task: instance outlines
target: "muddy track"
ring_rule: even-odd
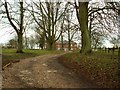
[[[12,65],[12,66],[7,68],[2,72],[3,78],[3,88],[95,88],[97,87],[88,82],[81,77],[79,76],[69,69],[63,66],[59,63],[57,59],[57,58],[62,55],[55,54],[57,55],[45,55],[32,58],[21,60],[20,62],[13,64]]]

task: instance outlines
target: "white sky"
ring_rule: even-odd
[[[103,45],[107,47],[105,48],[112,47],[113,47],[113,43],[112,45],[109,41],[106,40],[104,44]]]
[[[0,21],[0,45],[2,43],[4,44],[5,43],[7,43],[11,39],[14,38],[16,34],[14,31],[13,28],[9,26],[9,27],[6,27],[5,29],[3,23]],[[105,44],[104,44],[106,47],[112,47],[112,44],[109,43],[109,41],[106,41]],[[95,1],[95,2],[104,1],[104,0],[92,0],[94,2]],[[14,0],[8,0],[9,2],[13,2]],[[31,0],[26,0],[27,2],[30,2]],[[65,1],[70,1],[70,0],[65,0]],[[118,1],[118,0],[113,0],[113,1]],[[29,37],[31,34],[28,34]],[[52,1],[55,1],[55,0],[52,0]],[[33,32],[30,32],[30,33],[33,33]],[[3,2],[4,0],[2,0]],[[109,0],[107,0],[108,2]],[[44,1],[44,0],[41,1]],[[61,0],[64,1],[64,0]],[[80,0],[80,1],[82,1]],[[35,1],[35,0],[34,0]],[[37,0],[36,0],[37,1]],[[83,0],[84,1],[84,0]]]
[[[12,27],[5,28],[4,29],[2,24],[1,23],[0,26],[0,43],[6,43],[11,39],[14,37],[15,33]]]

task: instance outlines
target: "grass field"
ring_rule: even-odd
[[[16,62],[20,60],[21,59],[23,59],[37,56],[41,55],[50,54],[58,54],[64,52],[62,51],[57,51],[53,50],[55,51],[45,50],[30,50],[28,49],[24,50],[24,53],[16,53],[16,49],[3,49],[2,52],[2,66],[3,66],[10,62]]]
[[[67,67],[72,69],[79,74],[84,76],[84,77],[89,79],[90,80],[94,81],[95,83],[101,87],[108,88],[110,88],[119,87],[120,83],[120,81],[119,83],[120,77],[118,75],[118,56],[116,52],[114,55],[111,53],[99,52],[95,52],[89,55],[85,55],[78,53],[80,52],[76,52],[74,53],[69,53],[65,55],[64,55],[61,57],[59,59],[60,62]]]

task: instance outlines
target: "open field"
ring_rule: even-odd
[[[90,80],[94,81],[95,83],[101,87],[108,88],[112,88],[116,87],[118,88],[120,84],[120,77],[118,75],[118,57],[116,52],[114,55],[111,53],[107,53],[101,52],[103,53],[97,52],[95,52],[90,55],[83,55],[77,52],[73,53],[71,53],[64,55],[63,56],[59,58],[59,62],[63,64],[65,66],[72,69],[80,75],[82,74],[82,75]]]
[[[42,50],[24,50],[24,53],[16,53],[16,50],[14,49],[3,49],[2,52],[2,66],[3,66],[11,62],[14,62],[12,63],[17,62],[21,59],[23,59],[37,56],[41,55],[50,54],[58,54],[64,52],[62,51],[56,51]]]

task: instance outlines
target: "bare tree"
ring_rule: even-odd
[[[22,53],[23,51],[23,47],[24,49],[23,44],[23,36],[24,32],[26,32],[26,30],[30,27],[28,27],[31,23],[32,20],[29,19],[31,19],[28,10],[27,12],[27,8],[29,8],[29,7],[25,1],[21,0],[16,0],[12,2],[14,3],[9,2],[6,0],[4,1],[6,2],[2,2],[3,4],[2,8],[4,8],[0,11],[2,12],[1,14],[2,18],[2,22],[5,23],[3,24],[8,26],[9,25],[13,27],[13,28],[16,32],[18,38],[17,43],[18,41],[17,52],[18,53]],[[6,21],[7,19],[8,21],[8,22]],[[26,33],[24,34],[26,35]]]
[[[78,2],[78,6],[76,2],[75,1],[76,14],[78,19],[79,25],[80,23],[81,37],[82,47],[81,52],[85,54],[86,53],[90,53],[91,51],[91,43],[92,39],[91,41],[92,35],[91,35],[92,33],[96,34],[93,32],[97,32],[95,30],[96,30],[98,29],[93,29],[97,27],[102,28],[103,31],[98,31],[99,33],[99,34],[97,33],[98,35],[100,34],[101,37],[101,32],[103,33],[102,34],[106,32],[108,34],[109,31],[110,33],[113,32],[112,28],[109,27],[111,27],[111,23],[109,22],[112,22],[113,18],[115,20],[113,16],[112,20],[110,17],[112,14],[115,15],[114,11],[116,11],[116,7],[114,3],[104,3],[106,4],[101,7],[97,6],[99,5],[93,4],[95,5],[91,4],[93,7],[90,6],[90,2]],[[115,24],[113,23],[112,23],[113,25]],[[98,26],[101,25],[101,27]],[[89,3],[89,7],[88,5]]]
[[[14,18],[11,18],[10,13],[8,8],[8,2],[5,0],[4,7],[5,7],[5,11],[6,11],[7,17],[10,24],[14,29],[16,32],[18,37],[18,48],[17,48],[17,53],[23,53],[22,49],[23,50],[23,39],[22,38],[23,38],[23,29],[25,28],[23,27],[23,19],[24,19],[24,7],[23,7],[23,0],[21,0],[21,2],[19,2],[20,6],[19,8],[20,8],[20,14],[19,14],[20,15],[20,19],[19,20],[15,20]],[[13,19],[16,21],[16,23],[17,23],[18,27],[14,24]],[[18,24],[19,24],[19,25]]]
[[[62,24],[60,24],[61,22],[60,21],[63,17],[65,13],[65,8],[62,9],[60,8],[62,3],[61,2],[51,3],[53,2],[48,2],[42,3],[44,2],[38,2],[40,3],[33,2],[34,4],[34,6],[36,6],[37,11],[36,13],[33,7],[32,10],[33,8],[32,13],[33,17],[35,21],[38,25],[40,29],[44,33],[45,37],[48,47],[48,49],[54,49],[55,47],[55,42],[60,38],[61,34],[60,25]]]

